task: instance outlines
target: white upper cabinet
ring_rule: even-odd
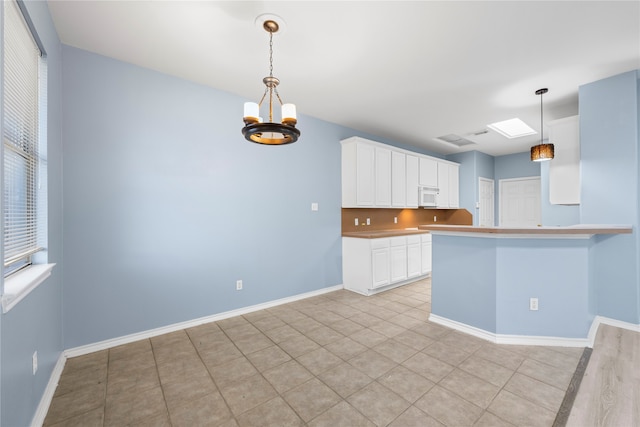
[[[353,137],[341,141],[342,147],[342,208],[364,207],[369,208],[417,208],[419,204],[419,186],[440,188],[438,208],[458,208],[458,164],[441,161],[437,159],[358,137]]]
[[[391,205],[394,207],[403,208],[407,206],[407,183],[406,160],[407,156],[403,153],[395,151],[392,151],[391,156],[391,192],[392,200]]]
[[[420,157],[419,166],[419,186],[438,187],[438,163],[436,159],[425,157]]]
[[[439,190],[437,198],[437,208],[454,209],[459,208],[459,165],[453,163],[443,162],[438,162],[438,186]]]
[[[580,155],[579,132],[579,116],[574,116],[553,121],[548,124],[549,128],[549,142],[554,144],[554,158],[549,163],[549,202],[552,204],[559,204],[568,205],[580,203]]]
[[[375,206],[380,207],[391,207],[391,150],[385,148],[375,147]]]
[[[342,145],[342,207],[374,207],[375,201],[375,192],[374,188],[375,180],[375,147],[370,145],[355,142]]]
[[[419,181],[419,160],[417,156],[406,154],[406,207],[414,208],[418,207],[419,199],[418,195]]]

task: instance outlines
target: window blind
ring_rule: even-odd
[[[5,272],[11,272],[23,265],[30,264],[30,256],[42,249],[39,245],[37,205],[38,186],[39,90],[39,70],[41,53],[17,3],[12,0],[4,2],[4,17],[3,124],[4,193],[3,197],[4,223],[4,262]]]

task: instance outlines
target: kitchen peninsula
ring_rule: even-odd
[[[418,226],[422,230],[428,231],[433,235],[432,284],[432,309],[430,320],[498,343],[563,345],[568,346],[588,346],[588,335],[595,316],[595,285],[592,270],[598,262],[593,249],[606,240],[631,238],[632,226],[606,225],[580,225],[565,227],[532,227],[524,228],[480,227],[430,224]]]

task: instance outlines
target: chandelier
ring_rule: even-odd
[[[270,70],[269,75],[263,79],[265,91],[259,103],[249,102],[244,103],[244,115],[243,120],[245,125],[242,129],[242,133],[247,140],[256,143],[270,145],[283,145],[296,142],[300,136],[300,132],[295,126],[297,122],[296,115],[296,108],[294,104],[284,104],[277,90],[280,81],[273,74],[273,36],[280,28],[279,23],[272,19],[268,19],[263,22],[263,29],[269,33],[269,56]],[[281,123],[274,122],[273,112],[274,96],[281,106]],[[260,108],[268,95],[268,122],[264,122],[260,114]]]
[[[554,144],[550,143],[544,144],[543,141],[543,116],[542,95],[548,92],[548,88],[543,88],[536,91],[535,94],[540,95],[541,103],[541,109],[540,144],[535,146],[531,147],[531,160],[538,162],[552,160],[554,157]]]

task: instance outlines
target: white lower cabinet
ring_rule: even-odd
[[[422,236],[432,237],[428,234],[419,234],[415,235],[371,239],[347,237],[342,237],[343,255],[343,284],[345,288],[365,295],[370,295],[387,288],[401,285],[416,280],[424,275],[422,247],[423,248]]]
[[[407,251],[406,236],[394,237],[390,239],[391,253],[391,262],[390,266],[391,274],[391,283],[396,283],[407,279]]]
[[[421,272],[423,275],[430,274],[432,270],[432,238],[431,234],[425,234],[421,236]]]
[[[389,239],[377,239],[371,241],[371,265],[372,279],[371,284],[373,288],[376,288],[390,284],[390,250]]]
[[[411,236],[407,236],[407,278],[413,278],[422,275],[422,262],[421,235],[413,235]]]

